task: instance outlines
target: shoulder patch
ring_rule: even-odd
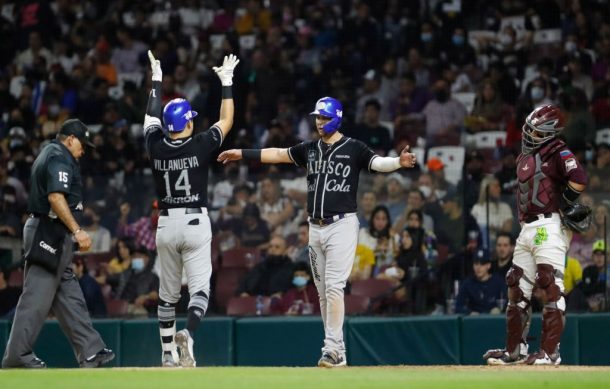
[[[572,170],[577,168],[577,164],[575,159],[573,158],[572,158],[565,160],[566,173]]]
[[[563,150],[559,152],[562,159],[566,159],[573,158],[574,156],[574,154],[569,150]]]

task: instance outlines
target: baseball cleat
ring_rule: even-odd
[[[187,329],[184,329],[176,333],[175,337],[175,341],[180,351],[179,363],[181,367],[196,367],[196,362],[194,356],[193,350],[193,346],[194,342]]]
[[[330,368],[347,366],[346,362],[345,357],[341,356],[337,356],[334,354],[327,352],[325,352],[322,356],[318,362],[318,366],[321,367]]]
[[[47,367],[46,363],[39,358],[37,357],[33,357],[30,361],[26,363],[19,367],[26,368],[30,368],[34,369],[47,368]]]
[[[538,352],[530,354],[526,359],[525,363],[529,365],[560,365],[561,361],[561,358],[558,352],[555,358],[551,358],[547,353],[542,350],[538,351]]]
[[[104,348],[94,355],[88,358],[84,361],[80,363],[80,368],[95,368],[100,367],[105,364],[111,361],[115,358],[115,353],[111,350],[107,348]]]
[[[489,350],[482,356],[486,361],[488,365],[498,366],[499,365],[508,365],[523,364],[528,356],[524,354],[520,354],[515,358],[511,357],[507,351],[503,349],[492,349],[494,350]]]
[[[164,351],[162,355],[162,367],[180,367],[179,360],[179,356],[177,352],[178,351]]]

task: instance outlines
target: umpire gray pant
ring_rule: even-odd
[[[70,266],[73,258],[73,244],[72,237],[67,233],[57,274],[53,274],[38,266],[26,264],[23,291],[18,302],[10,335],[2,362],[2,368],[23,366],[35,357],[33,346],[50,311],[55,315],[63,331],[68,337],[78,362],[82,362],[106,347],[98,332],[93,328],[86,305],[81,288]],[[30,249],[39,218],[29,218],[24,227],[24,248],[26,252]]]

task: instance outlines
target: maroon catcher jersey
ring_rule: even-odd
[[[560,201],[565,186],[570,181],[580,184],[586,184],[587,178],[585,171],[574,155],[561,139],[554,139],[537,150],[532,154],[520,154],[517,159],[517,170],[518,182],[517,194],[518,200],[519,220],[523,221],[528,217],[543,213],[556,212],[561,208]]]

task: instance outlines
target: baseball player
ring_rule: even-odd
[[[162,349],[162,366],[196,367],[193,351],[193,335],[208,308],[211,270],[211,228],[207,210],[208,163],[212,154],[219,148],[233,124],[234,106],[231,87],[234,69],[240,61],[233,55],[225,56],[222,66],[213,68],[222,83],[222,101],[219,121],[215,123],[205,132],[193,134],[193,119],[197,114],[185,99],[173,99],[163,108],[163,121],[167,134],[163,132],[160,118],[162,113],[161,90],[162,72],[160,63],[149,50],[148,54],[152,70],[152,86],[144,122],[144,132],[147,151],[149,155],[159,202],[160,215],[157,230],[156,240],[160,263],[160,280],[158,314]],[[176,333],[175,324],[175,305],[179,301],[183,268],[186,273],[190,297],[186,328]],[[180,349],[179,361],[176,346]]]
[[[563,276],[565,259],[572,236],[570,229],[577,231],[585,230],[590,222],[590,210],[576,201],[586,185],[587,177],[581,165],[563,141],[557,137],[565,125],[565,116],[557,106],[544,105],[531,112],[526,119],[522,132],[522,151],[517,160],[519,218],[522,228],[516,243],[512,265],[506,276],[509,303],[507,309],[507,331],[506,348],[487,351],[483,357],[491,365],[500,365],[520,363],[550,365],[560,365],[559,344],[565,321],[565,306]],[[528,355],[527,335],[530,323],[532,293],[543,302],[541,350]]]
[[[330,97],[324,97],[318,100],[311,115],[315,116],[315,126],[321,138],[317,141],[304,142],[289,148],[270,148],[259,150],[228,150],[219,155],[218,160],[224,162],[246,159],[258,160],[264,163],[292,163],[307,169],[308,210],[310,227],[309,232],[309,254],[315,282],[319,294],[321,311],[325,332],[324,344],[318,366],[325,367],[346,366],[345,346],[343,339],[344,303],[344,289],[354,261],[359,229],[356,200],[358,186],[359,174],[362,169],[381,172],[391,172],[403,167],[413,167],[415,163],[415,155],[408,152],[408,146],[404,149],[399,157],[380,157],[362,142],[345,136],[338,131],[341,125],[343,111],[340,101]]]

